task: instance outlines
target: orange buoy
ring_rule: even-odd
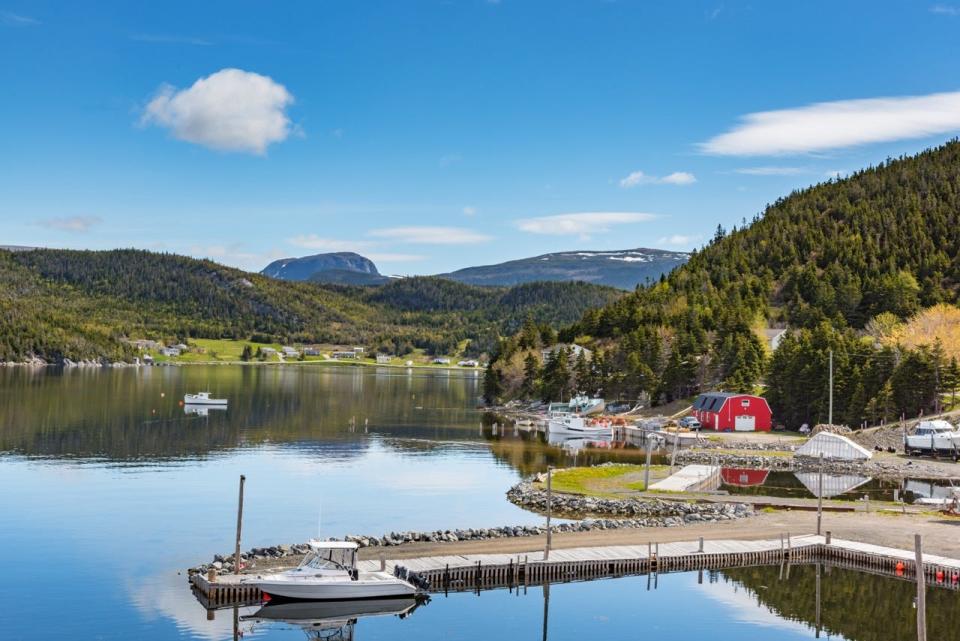
[[[897,575],[901,575],[904,573],[905,567],[903,561],[899,561],[896,563],[895,570]]]
[[[944,574],[943,570],[939,569],[938,569],[935,574],[935,578],[938,583],[942,583],[944,580]]]

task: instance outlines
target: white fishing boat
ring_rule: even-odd
[[[315,601],[373,599],[396,597],[411,597],[418,591],[411,583],[385,572],[375,571],[361,571],[357,569],[357,544],[352,542],[310,540],[309,545],[311,550],[297,568],[279,573],[259,575],[242,581],[257,586],[263,594],[265,600],[311,600]]]
[[[190,405],[211,405],[224,406],[228,404],[228,399],[211,398],[210,392],[199,392],[195,394],[185,394],[183,399],[185,404]]]
[[[573,434],[587,436],[608,436],[612,435],[612,427],[608,424],[599,424],[592,421],[581,416],[571,415],[564,415],[551,418],[548,423],[548,431],[552,434]]]

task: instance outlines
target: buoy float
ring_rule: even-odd
[[[904,563],[902,561],[898,561],[896,564],[895,569],[897,575],[901,575],[904,573],[905,567]]]
[[[951,579],[952,583],[957,584],[960,580],[960,573],[956,573],[952,574]]]
[[[944,572],[942,569],[938,569],[935,574],[935,578],[938,583],[942,583],[944,580]]]

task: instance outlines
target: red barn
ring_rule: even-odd
[[[708,392],[700,395],[693,404],[693,414],[704,428],[720,431],[770,431],[772,427],[772,413],[769,405],[764,398],[752,395],[721,392]]]

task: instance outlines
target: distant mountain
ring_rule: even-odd
[[[441,276],[455,281],[476,285],[510,286],[535,281],[581,281],[631,290],[648,279],[657,280],[662,275],[687,262],[690,254],[656,249],[639,248],[627,250],[607,251],[572,251],[548,254],[491,265],[465,268]]]
[[[377,273],[372,273],[343,269],[331,269],[316,272],[308,278],[308,281],[325,284],[360,285],[382,285],[391,281],[391,278]]]
[[[264,275],[284,280],[345,283],[343,272],[347,272],[376,277],[380,276],[377,268],[372,261],[358,254],[351,252],[336,252],[319,254],[295,258],[287,258],[274,261],[260,272]],[[330,276],[332,280],[326,280],[321,274],[333,272]],[[369,283],[351,282],[350,284],[371,284]]]

